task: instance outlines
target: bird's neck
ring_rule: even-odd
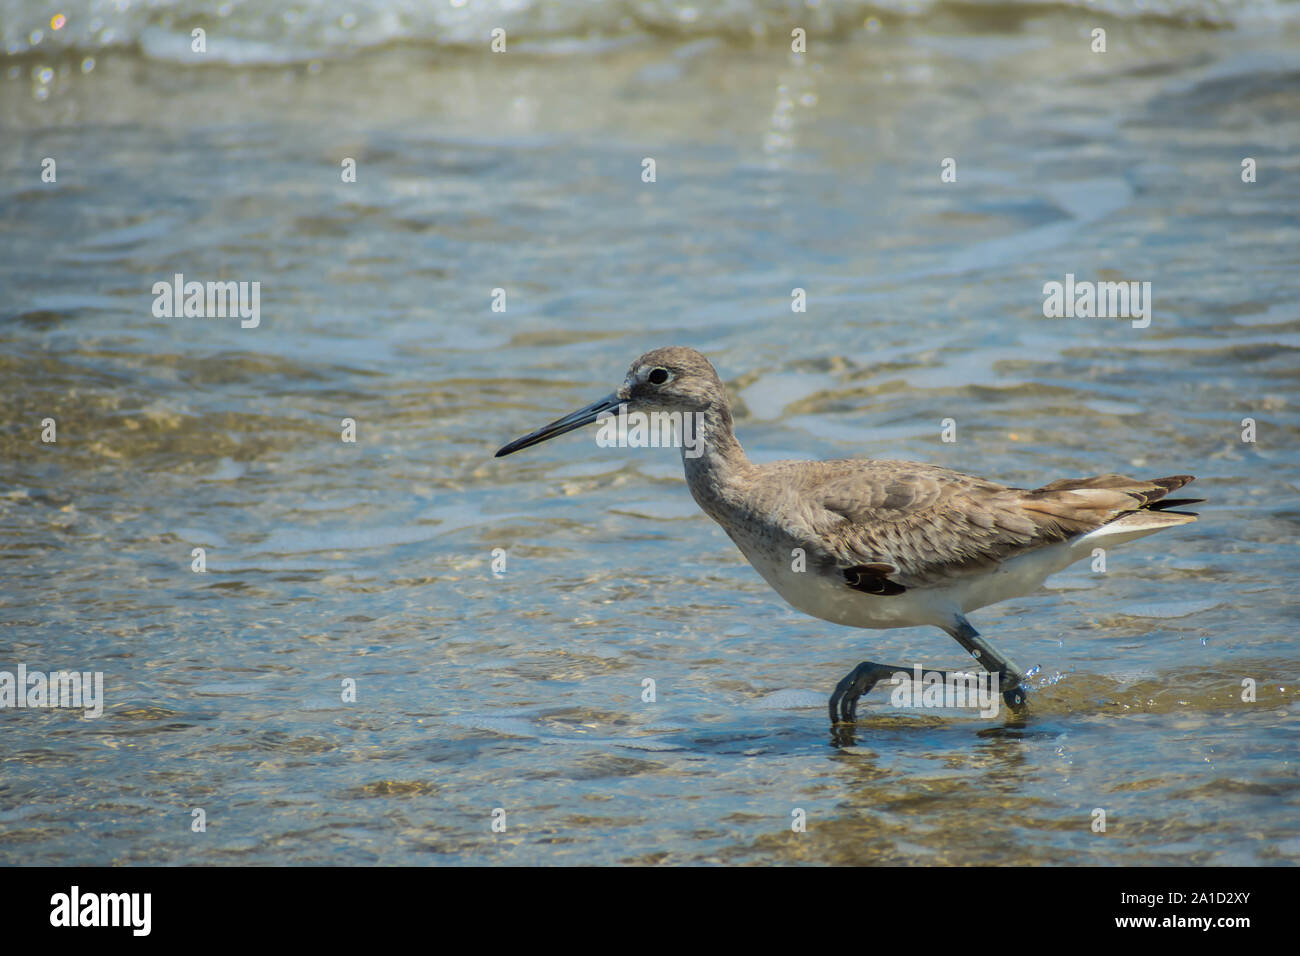
[[[695,429],[693,441],[683,441],[682,455],[686,478],[693,496],[701,508],[712,515],[717,508],[753,468],[734,434],[731,412],[728,406],[722,403],[713,405],[694,419]]]

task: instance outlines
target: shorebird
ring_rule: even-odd
[[[681,445],[686,481],[698,506],[721,526],[751,565],[783,599],[801,612],[841,625],[875,630],[929,624],[945,631],[998,680],[1006,704],[1015,711],[1025,708],[1025,673],[968,622],[966,613],[1037,590],[1048,576],[1102,549],[1197,519],[1194,513],[1168,510],[1204,500],[1164,497],[1194,479],[1184,474],[1142,481],[1116,474],[1058,480],[1029,491],[924,463],[867,459],[751,463],[735,437],[728,393],[712,365],[701,353],[683,346],[650,350],[633,362],[622,385],[614,393],[499,448],[496,457],[508,455],[616,413],[678,413],[699,427],[692,451]],[[839,681],[828,703],[832,725],[856,721],[858,700],[879,681],[914,670],[864,660]]]

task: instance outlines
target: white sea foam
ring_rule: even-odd
[[[134,48],[153,59],[192,62],[191,30],[206,30],[205,62],[254,65],[305,61],[348,54],[388,44],[407,43],[454,48],[486,48],[493,28],[504,27],[511,42],[531,46],[533,51],[568,55],[588,47],[598,49],[612,38],[642,35],[787,37],[794,26],[825,35],[861,28],[869,16],[924,18],[947,9],[1030,7],[1042,11],[1088,11],[1113,18],[1154,19],[1213,27],[1289,22],[1300,18],[1300,4],[1294,0],[828,0],[800,11],[784,0],[718,0],[702,3],[685,0],[353,0],[67,0],[56,5],[25,0],[0,0],[0,51],[9,54]],[[56,12],[66,18],[56,30],[50,21]]]

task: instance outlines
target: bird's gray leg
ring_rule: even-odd
[[[1016,712],[1024,711],[1027,703],[1027,690],[1020,681],[1023,672],[1019,667],[976,631],[963,616],[958,615],[951,626],[944,629],[988,672],[998,674],[1004,700],[1008,707]],[[911,677],[914,668],[887,665],[866,660],[856,667],[839,682],[829,701],[829,713],[832,724],[853,722],[856,718],[856,706],[859,698],[870,691],[876,684],[900,672]],[[926,669],[925,673],[938,673],[946,683],[950,680],[950,672]]]
[[[829,701],[829,713],[832,724],[853,722],[856,718],[856,707],[858,699],[870,691],[879,681],[891,679],[895,674],[902,673],[911,681],[915,668],[888,665],[866,661],[859,664],[839,682]],[[952,679],[948,671],[934,671],[925,667],[925,673],[940,675],[946,684]]]
[[[956,615],[953,625],[944,629],[989,672],[998,674],[1004,700],[1013,711],[1023,711],[1027,702],[1027,691],[1021,681],[1023,671],[976,631],[962,615]]]
[[[870,661],[863,661],[839,681],[829,701],[829,712],[831,723],[844,722],[852,722],[856,716],[856,704],[859,697],[868,692],[880,681],[903,669],[896,668]]]

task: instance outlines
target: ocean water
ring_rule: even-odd
[[[1300,857],[1296,503],[1300,474],[1300,19],[1296,3],[1132,2],[634,3],[0,2],[0,669],[102,671],[103,716],[66,709],[0,709],[0,863],[13,864],[357,864],[790,863],[1295,864]],[[497,461],[500,444],[609,392],[639,352],[669,343],[702,349],[729,385],[741,440],[754,460],[872,456],[929,461],[1020,486],[1104,472],[1198,475],[1201,521],[1111,550],[1104,573],[1076,564],[1035,595],[975,613],[980,631],[1037,674],[1027,717],[899,708],[879,691],[864,700],[853,742],[832,746],[824,700],[858,660],[960,665],[961,649],[937,630],[855,631],[805,617],[779,601],[688,496],[675,450],[600,448],[587,431]],[[1045,317],[1043,287],[1065,279],[1150,282],[1150,320]],[[260,320],[155,316],[155,283],[186,280],[260,282]],[[792,28],[807,30],[807,52],[791,53]]]

